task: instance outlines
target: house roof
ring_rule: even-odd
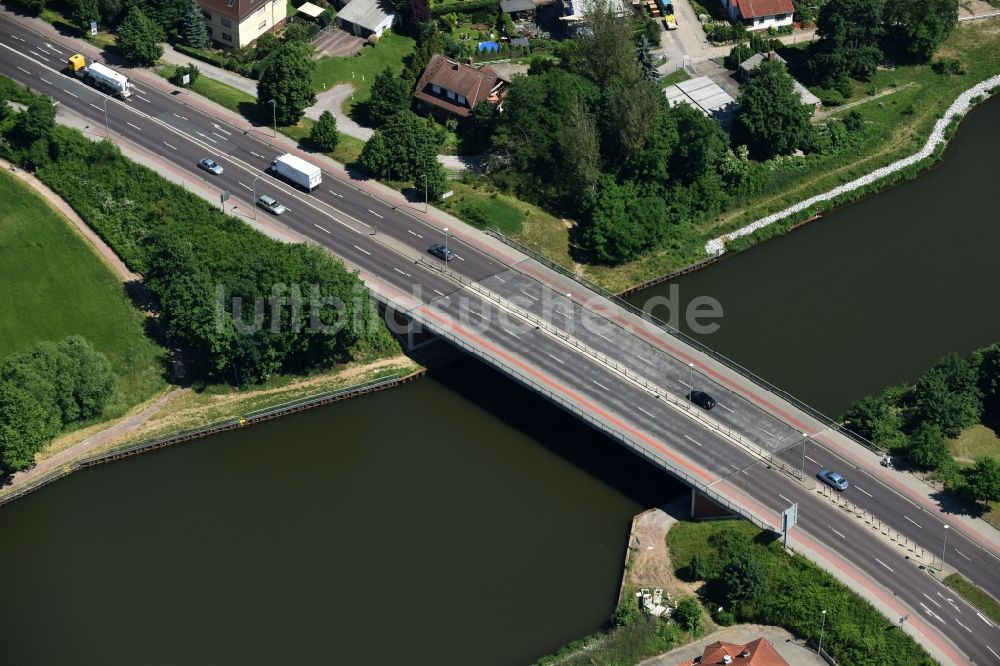
[[[417,85],[414,97],[429,104],[448,110],[461,116],[468,116],[478,103],[489,98],[491,92],[498,83],[508,83],[488,65],[477,68],[450,60],[439,54],[435,54],[431,58]],[[456,100],[451,100],[432,91],[431,85],[437,85],[443,90],[451,91],[466,98],[465,104],[461,104]]]
[[[694,107],[707,116],[711,116],[721,121],[725,120],[727,115],[735,108],[736,102],[725,90],[706,76],[701,76],[667,87],[664,92],[671,107],[681,103],[686,103]]]
[[[196,0],[199,6],[209,11],[232,18],[236,18],[238,22],[242,22],[249,15],[257,11],[270,0]]]
[[[735,0],[743,19],[760,18],[782,14],[790,14],[794,13],[794,6],[792,0]]]
[[[388,19],[390,23],[396,12],[395,5],[389,0],[350,0],[337,15],[339,19],[352,23],[373,32],[384,26]]]
[[[703,666],[711,666],[727,664],[731,666],[789,666],[787,662],[780,656],[771,643],[762,638],[757,639],[742,645],[717,641],[706,646],[699,661],[692,660],[685,662],[680,666],[689,666],[695,662]],[[725,661],[728,655],[729,661]]]
[[[309,2],[305,2],[297,8],[297,13],[304,14],[312,18],[317,18],[323,13],[324,9]]]
[[[740,63],[739,67],[744,73],[748,73],[766,60],[773,60],[781,63],[787,66],[787,62],[779,55],[773,51],[766,53],[756,54]],[[797,80],[793,78],[793,86],[796,92],[800,97],[803,104],[815,106],[821,103],[821,100]]]
[[[531,0],[501,0],[500,5],[502,10],[507,13],[534,10],[536,7],[535,3]]]

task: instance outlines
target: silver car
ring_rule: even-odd
[[[214,160],[208,158],[204,158],[198,162],[198,167],[215,175],[221,175],[223,172],[223,167]]]
[[[287,209],[281,204],[273,198],[267,195],[261,195],[257,201],[257,205],[261,207],[275,215],[282,215]]]

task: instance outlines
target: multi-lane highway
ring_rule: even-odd
[[[289,208],[279,221],[296,235],[324,246],[361,271],[373,286],[432,326],[560,404],[609,430],[661,464],[722,495],[776,528],[778,514],[792,502],[799,502],[799,522],[789,542],[823,560],[840,577],[863,589],[884,613],[910,616],[909,630],[920,633],[939,659],[956,663],[1000,663],[1000,630],[904,556],[904,552],[818,493],[739,446],[719,430],[732,430],[775,456],[793,471],[803,465],[807,479],[822,465],[843,471],[853,483],[844,496],[928,551],[942,552],[943,519],[821,445],[815,428],[809,441],[783,417],[712,371],[702,355],[665,334],[623,327],[588,304],[590,297],[579,284],[568,289],[539,266],[514,252],[492,249],[468,229],[451,229],[447,244],[458,255],[443,272],[425,252],[430,244],[445,241],[445,229],[400,206],[388,203],[327,172],[319,189],[307,194],[267,175],[264,170],[283,149],[271,145],[259,133],[245,130],[161,82],[136,74],[133,96],[126,101],[110,98],[61,72],[64,60],[78,49],[34,32],[5,16],[0,21],[0,72],[55,99],[63,108],[88,120],[91,133],[109,129],[112,137],[156,158],[177,177],[202,184],[200,191],[230,192],[239,216],[269,215],[253,206],[254,197],[268,193]],[[953,528],[948,537],[947,564],[1000,597],[1000,563],[992,553]],[[719,403],[710,415],[720,428],[706,427],[682,401],[690,385],[714,394]],[[225,167],[218,177],[196,169],[196,162],[210,156]],[[473,281],[495,299],[463,286],[461,280]],[[531,325],[519,312],[542,318],[546,326]]]

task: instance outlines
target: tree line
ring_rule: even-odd
[[[160,322],[171,345],[178,347],[191,376],[243,386],[261,382],[277,372],[304,372],[391,349],[397,345],[372,307],[369,294],[360,279],[329,254],[316,247],[273,240],[147,168],[126,159],[112,142],[91,142],[77,130],[53,125],[54,109],[49,98],[32,94],[26,110],[0,120],[0,153],[12,161],[34,169],[38,177],[67,201],[133,271],[143,274],[145,285],[156,301]]]
[[[855,402],[843,415],[847,430],[861,436],[894,455],[904,457],[918,468],[935,472],[944,482],[946,488],[974,502],[1000,501],[1000,461],[991,456],[980,457],[974,464],[963,468],[951,456],[948,439],[957,437],[963,429],[984,421],[992,421],[1000,415],[1000,342],[976,351],[966,358],[953,353],[942,357],[912,385],[900,385],[887,388],[880,394],[867,396]]]
[[[34,464],[34,456],[55,436],[69,424],[100,416],[117,393],[118,380],[108,360],[82,337],[74,335],[58,342],[39,342],[25,352],[9,356],[0,367],[0,472],[9,473],[29,468]]]

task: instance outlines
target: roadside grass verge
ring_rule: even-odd
[[[453,196],[438,204],[439,207],[461,218],[468,223],[479,228],[496,227],[506,234],[514,236],[520,235],[529,217],[542,211],[531,211],[529,206],[513,197],[494,191],[478,189],[460,181],[449,182],[449,188],[455,192]]]
[[[374,78],[388,66],[398,73],[402,71],[404,58],[415,50],[415,40],[408,36],[387,31],[375,46],[366,46],[356,56],[340,57],[325,56],[316,61],[316,69],[313,75],[313,90],[322,93],[324,83],[327,90],[340,83],[349,83],[355,86],[354,99],[348,98],[343,105],[344,113],[349,115],[354,105],[368,99]]]
[[[266,126],[266,120],[259,116],[257,108],[256,98],[244,92],[202,74],[196,78],[190,88],[194,92],[236,113],[259,125]],[[363,141],[340,132],[340,141],[336,149],[328,155],[340,163],[349,164],[356,161],[364,145]],[[301,147],[308,149],[312,148],[308,139],[311,128],[315,121],[309,118],[303,117],[296,126],[278,126],[278,131],[298,141]],[[157,74],[168,80],[174,75],[176,68],[171,66],[163,66],[156,69]]]
[[[101,419],[115,418],[164,389],[167,384],[164,378],[166,351],[145,334],[148,320],[129,299],[122,283],[71,225],[28,187],[6,173],[0,176],[0,198],[5,202],[0,232],[0,305],[8,315],[0,318],[0,362],[10,354],[22,351],[42,340],[56,341],[72,334],[82,335],[107,357],[120,381],[118,394]]]
[[[956,591],[971,604],[995,622],[1000,623],[1000,602],[974,584],[966,580],[959,574],[953,573],[943,579],[944,584]]]
[[[949,449],[953,458],[968,462],[974,462],[979,456],[991,456],[1000,459],[1000,440],[994,430],[984,424],[977,424],[962,431],[957,438],[949,440]]]

